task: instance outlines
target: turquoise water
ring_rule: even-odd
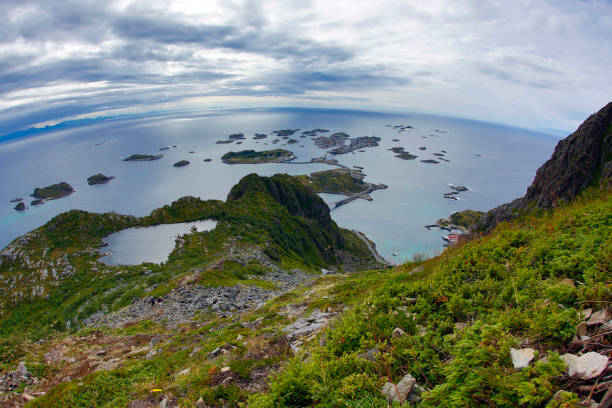
[[[364,167],[367,181],[387,184],[389,189],[372,192],[373,201],[358,200],[332,211],[332,217],[341,226],[362,231],[375,242],[382,255],[396,262],[408,259],[415,253],[435,254],[443,248],[442,232],[425,230],[424,226],[455,211],[469,208],[487,210],[524,194],[537,169],[551,154],[558,139],[549,135],[485,123],[453,118],[415,114],[387,114],[349,111],[278,109],[270,110],[210,111],[108,122],[45,134],[0,145],[0,248],[13,239],[43,224],[59,213],[72,209],[100,212],[114,211],[140,216],[186,195],[210,199],[224,199],[232,186],[245,175],[254,172],[264,175],[279,173],[302,174],[332,168],[323,164],[290,164],[226,165],[219,158],[229,150],[283,148],[294,151],[298,161],[308,161],[325,153],[308,138],[299,138],[300,131],[294,135],[300,142],[293,145],[271,144],[272,137],[258,141],[252,139],[253,134],[288,128],[307,130],[319,128],[348,132],[353,137],[375,135],[382,138],[379,147],[335,157],[344,165]],[[77,191],[69,196],[20,213],[16,212],[9,200],[22,196],[29,205],[33,188],[67,181]],[[449,184],[469,186],[470,191],[460,193],[458,202],[442,198]],[[146,162],[125,162],[121,159],[135,153],[165,155],[161,160]],[[420,158],[412,161],[398,160],[388,148],[399,145]],[[248,137],[242,144],[217,145],[215,141],[240,131]],[[99,172],[116,177],[107,184],[88,186],[85,178]],[[449,161],[429,165],[419,160],[437,158],[433,154],[442,150]],[[387,125],[409,125],[415,128],[399,134]],[[175,169],[172,164],[183,159],[191,161],[189,166]],[[173,145],[178,147],[159,152],[159,148]]]
[[[167,224],[137,228],[129,228],[110,235],[103,240],[108,245],[100,250],[102,256],[99,260],[109,265],[137,265],[146,262],[159,264],[166,261],[174,248],[176,237],[191,232],[193,227],[199,232],[213,230],[216,226],[216,222],[211,220],[205,220],[196,222]]]

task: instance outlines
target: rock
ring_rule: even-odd
[[[382,392],[386,397],[389,402],[399,402],[401,405],[408,397],[416,383],[416,380],[409,373],[396,385],[388,382],[383,386]]]
[[[418,324],[416,326],[417,330],[417,334],[420,336],[423,336],[427,334],[427,330],[425,326]]]
[[[23,392],[22,397],[25,401],[25,402],[29,402],[35,399],[35,397],[26,393],[24,393]]]
[[[370,361],[376,361],[377,355],[378,357],[379,352],[378,348],[375,347],[368,350],[364,353],[363,353],[357,356],[360,358]]]
[[[392,334],[393,338],[399,338],[405,335],[405,331],[398,327],[394,329]]]
[[[207,406],[201,396],[197,401],[196,404],[196,408],[207,408]]]
[[[24,362],[19,362],[18,367],[15,373],[18,378],[24,378],[28,377],[30,373],[28,371],[26,366]]]
[[[243,337],[240,333],[235,340],[239,342],[244,340],[244,335]]]
[[[168,400],[169,401],[167,397],[165,398],[160,402],[159,407],[160,408],[167,408],[168,404]]]
[[[55,364],[61,362],[63,359],[63,351],[58,349],[54,349],[56,350],[52,350],[47,353],[43,355],[43,359],[46,364]]]
[[[173,164],[173,167],[182,167],[186,166],[190,164],[190,162],[186,160],[181,160]]]
[[[107,361],[103,361],[96,367],[95,371],[107,371],[115,369],[119,364],[122,360],[118,358],[114,358]]]
[[[588,352],[581,356],[577,356],[572,354],[565,354],[561,356],[568,367],[568,374],[571,378],[575,378],[583,380],[589,380],[597,377],[608,367],[608,357],[595,352]]]
[[[588,331],[587,325],[584,321],[577,325],[577,335],[581,337],[587,335]]]
[[[220,371],[221,373],[225,373],[230,371],[230,367],[226,366],[222,367]]]
[[[517,349],[511,348],[510,353],[513,365],[515,369],[521,369],[528,366],[535,356],[534,349],[530,348]]]
[[[324,313],[318,310],[315,310],[306,318],[299,319],[290,325],[283,328],[282,330],[286,335],[289,341],[293,341],[303,336],[309,335],[319,330],[326,325],[333,315],[329,313]]]
[[[405,299],[405,302],[408,304],[414,304],[416,303],[418,299],[415,297],[409,297]]]
[[[586,324],[589,326],[594,326],[602,324],[606,322],[612,318],[612,316],[609,309],[607,308],[606,308],[599,311],[592,313],[590,317],[587,321]]]
[[[581,311],[580,313],[580,317],[584,320],[585,320],[589,319],[592,313],[592,309],[591,308],[587,308],[587,309]]]
[[[127,355],[130,356],[139,355],[137,354],[145,353],[150,351],[150,347],[146,346],[144,347],[130,351]]]
[[[188,275],[186,275],[180,278],[177,284],[180,287],[189,285],[193,284],[197,282],[201,279],[201,273],[197,272],[196,273]]]
[[[15,205],[14,209],[18,211],[24,211],[26,208],[25,204],[22,202],[20,202]]]
[[[191,369],[189,368],[187,368],[183,370],[178,373],[179,376],[186,375],[188,375],[189,374]]]
[[[226,385],[227,385],[233,381],[233,376],[232,378],[231,376],[226,378],[220,383],[225,386]]]

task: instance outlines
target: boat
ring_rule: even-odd
[[[398,255],[398,253],[394,252],[392,255],[395,257],[399,256]]]

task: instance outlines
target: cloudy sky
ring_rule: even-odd
[[[572,130],[588,115],[612,100],[612,7],[611,1],[471,0],[401,0],[395,1],[285,0],[281,1],[201,0],[137,1],[127,0],[1,0],[0,9],[0,134],[70,119],[156,111],[228,107],[297,106],[424,112],[461,116],[533,128]]]

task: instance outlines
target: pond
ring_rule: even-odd
[[[129,228],[110,235],[102,240],[108,245],[100,250],[102,257],[100,261],[110,266],[125,265],[138,265],[145,262],[156,263],[158,264],[167,261],[169,255],[175,247],[175,240],[177,236],[191,232],[194,226],[198,232],[213,230],[218,222],[211,220],[193,222],[155,225],[157,226]]]

